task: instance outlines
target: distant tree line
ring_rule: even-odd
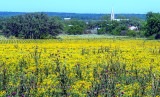
[[[129,18],[129,20],[124,20],[126,19],[128,19],[125,16],[117,16],[118,19],[125,19],[120,21],[111,21],[109,17],[110,16],[104,15],[106,16],[102,16],[102,20],[106,20],[107,21],[103,21],[99,26],[101,29],[98,30],[98,34],[104,34],[121,35],[126,35],[134,37],[147,37],[149,39],[160,39],[160,13],[158,13],[148,12],[146,15],[146,20],[142,20],[136,17],[133,17]],[[138,27],[138,31],[130,30],[128,30],[129,25],[130,26],[136,26]]]
[[[72,35],[80,34],[84,34],[84,32],[86,29],[86,25],[85,21],[76,19],[72,19],[68,21],[64,21],[64,23],[66,26],[64,32],[66,32],[66,34],[71,34],[69,35],[74,34]]]
[[[136,17],[130,17],[127,21],[127,17],[122,15],[117,16],[118,19],[123,19],[120,21],[111,21],[110,17],[111,16],[107,15],[102,16],[100,20],[82,20],[74,18],[70,20],[66,21],[64,20],[58,16],[48,16],[47,14],[43,13],[29,13],[22,15],[7,17],[1,17],[0,20],[0,35],[2,34],[6,36],[7,37],[14,36],[19,38],[32,39],[39,39],[52,38],[61,33],[77,35],[75,34],[88,34],[92,33],[90,31],[94,29],[97,29],[97,34],[103,34],[122,35],[126,35],[134,37],[147,37],[150,39],[159,39],[160,37],[160,14],[156,13],[148,12],[146,16],[146,20],[143,20]],[[138,31],[131,30],[127,30],[129,26],[136,26],[139,28]]]
[[[101,21],[101,25],[100,23],[98,27],[101,29],[98,30],[98,34],[105,34],[120,35],[131,35],[127,33],[129,33],[128,28],[130,26],[137,26],[138,28],[142,28],[142,22],[145,20],[142,20],[136,17],[130,17],[128,20],[127,17],[121,15],[117,16],[118,19],[122,19],[119,21],[115,21],[117,20],[111,21],[111,20],[109,15],[105,15],[104,17],[103,15],[101,19],[104,21]]]
[[[28,39],[43,39],[49,37],[55,36],[62,32],[63,30],[63,24],[57,19],[59,18],[54,17],[50,17],[43,13],[27,13],[29,14],[15,16],[3,18],[0,18],[0,27],[1,33],[3,33],[6,37],[13,36]]]
[[[105,14],[85,14],[71,13],[67,13],[53,12],[43,12],[49,16],[58,16],[62,18],[67,18],[65,17],[72,18],[76,18],[82,20],[100,20],[101,17],[105,15]],[[26,12],[0,12],[0,17],[7,17],[20,15],[29,14]],[[128,18],[133,17],[137,17],[137,18],[145,20],[146,16],[146,14],[115,14],[115,17],[120,16],[124,16]],[[106,14],[108,15],[109,15],[111,14]]]

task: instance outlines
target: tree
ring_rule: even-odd
[[[117,19],[125,19],[127,18],[123,15],[119,15],[118,14]]]
[[[101,17],[101,20],[105,20],[109,21],[110,20],[110,16],[109,15],[105,15]]]
[[[88,20],[87,29],[93,29],[99,26],[101,23],[100,21],[90,20],[89,22]]]
[[[159,39],[160,37],[160,13],[156,13],[148,12],[146,16],[147,20],[146,29],[147,30],[145,34],[147,37],[152,36],[154,36],[155,39]]]
[[[72,34],[76,35],[77,34],[81,34],[85,31],[86,27],[86,23],[84,21],[76,19],[72,19],[68,21],[65,21],[65,30],[68,34]],[[70,25],[70,26],[69,27],[69,25]],[[77,27],[77,28],[76,29],[76,27]],[[75,32],[74,33],[74,31],[75,31]]]
[[[83,30],[84,32],[83,28],[78,25],[74,25],[69,28],[67,33],[71,35],[72,34],[76,35],[77,34],[83,34]]]
[[[7,37],[12,36],[19,37],[29,39],[43,39],[49,36],[49,35],[54,36],[55,36],[60,33],[63,29],[63,25],[58,21],[57,17],[48,17],[46,14],[42,13],[30,13],[28,14],[16,16],[13,16],[5,19],[5,23],[4,21],[2,30],[5,36],[6,35]]]
[[[134,26],[135,26],[139,27],[140,25],[141,20],[139,18],[135,17],[131,17],[129,20],[129,25]]]

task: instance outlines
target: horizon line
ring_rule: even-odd
[[[53,13],[51,12],[53,11],[29,11],[31,12],[27,11],[23,11],[25,12],[19,11],[0,11],[1,12],[11,12],[24,13],[40,13],[44,12],[44,13],[48,12]],[[110,13],[85,13],[71,12],[53,12],[54,13],[64,13],[77,14],[112,14]],[[148,14],[146,13],[114,13],[117,14]]]

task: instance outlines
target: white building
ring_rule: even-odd
[[[74,25],[68,25],[70,27]]]
[[[64,18],[65,21],[70,20],[72,19],[70,18]]]
[[[111,17],[111,21],[115,20],[115,17],[114,12],[112,7]]]
[[[128,19],[115,19],[115,15],[112,7],[111,17],[111,21],[117,21],[126,20],[130,20]]]
[[[128,19],[115,19],[114,20],[119,21],[126,20],[130,20]]]
[[[137,31],[138,29],[138,27],[132,26],[128,27],[129,30],[133,30]]]

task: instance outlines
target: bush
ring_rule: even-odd
[[[74,35],[79,34],[83,34],[84,30],[82,26],[81,28],[79,25],[74,25],[72,26],[68,29],[67,33],[71,35],[74,34]]]
[[[97,34],[105,34],[105,28],[102,28],[97,30]]]
[[[9,36],[8,39],[18,39],[14,36]]]
[[[156,36],[156,34],[154,34],[148,37],[149,40],[154,40]]]
[[[160,33],[159,31],[157,35],[156,33],[155,39],[160,39]]]
[[[116,27],[116,28],[112,30],[112,34],[115,35],[121,35],[121,31],[120,27]]]
[[[2,30],[0,30],[0,35],[3,35]]]
[[[138,31],[137,34],[138,37],[145,37],[145,31]]]
[[[126,34],[128,36],[132,37],[136,37],[137,36],[137,32],[133,30],[128,30]]]
[[[8,39],[2,35],[0,35],[0,39]]]

